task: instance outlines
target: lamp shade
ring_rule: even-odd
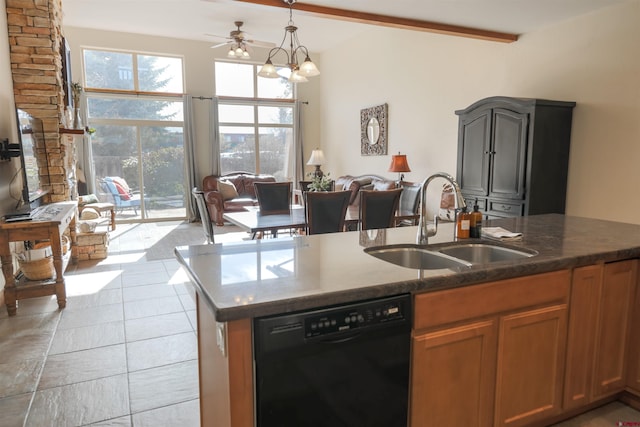
[[[399,172],[397,173],[406,172],[410,172],[411,170],[408,164],[406,155],[397,154],[392,156],[392,161],[390,166],[388,170],[390,172]]]
[[[314,149],[316,150],[313,150],[309,159],[307,163],[307,165],[314,165],[316,166],[321,165],[325,163],[325,159],[322,150],[318,149]]]

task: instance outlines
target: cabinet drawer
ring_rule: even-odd
[[[501,201],[489,200],[488,212],[501,216],[522,216],[524,212],[524,203],[513,202],[509,201]]]
[[[459,288],[418,294],[415,298],[414,326],[416,330],[507,312],[521,308],[538,306],[554,302],[564,303],[568,301],[570,282],[570,273],[567,269],[561,271],[480,284]]]
[[[463,194],[468,209],[468,213],[472,211],[476,201],[476,197],[472,195],[464,194]],[[477,198],[477,204],[479,208],[480,211],[485,211],[486,209],[487,204],[487,200],[483,198]]]

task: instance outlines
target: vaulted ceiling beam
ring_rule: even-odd
[[[314,15],[347,21],[381,26],[427,32],[507,43],[518,41],[518,35],[466,27],[413,19],[390,16],[315,5],[296,2],[294,6],[295,10],[307,12]],[[242,2],[275,7],[288,8],[289,6],[282,0],[234,0]]]

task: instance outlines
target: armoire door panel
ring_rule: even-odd
[[[527,136],[528,115],[504,109],[494,109],[493,118],[492,171],[490,181],[489,196],[498,197],[520,199],[524,198]]]

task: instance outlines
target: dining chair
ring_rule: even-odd
[[[192,190],[192,194],[196,202],[197,209],[199,213],[207,243],[211,244],[215,243],[214,234],[214,229],[204,197],[204,192],[194,187]]]
[[[360,229],[364,230],[386,228],[390,228],[395,227],[395,217],[398,207],[401,194],[404,190],[401,188],[397,189],[380,191],[372,190],[360,190]]]
[[[292,190],[291,182],[255,182],[254,186],[261,215],[280,214],[284,214],[289,213],[291,208]]]
[[[403,190],[400,196],[398,211],[396,221],[396,226],[406,226],[417,225],[419,217],[419,209],[421,189],[420,183],[402,181],[398,184]]]
[[[307,226],[307,234],[322,234],[336,232],[340,232],[344,230],[345,219],[351,193],[350,191],[327,192],[309,192],[304,193],[305,201],[305,211]]]

